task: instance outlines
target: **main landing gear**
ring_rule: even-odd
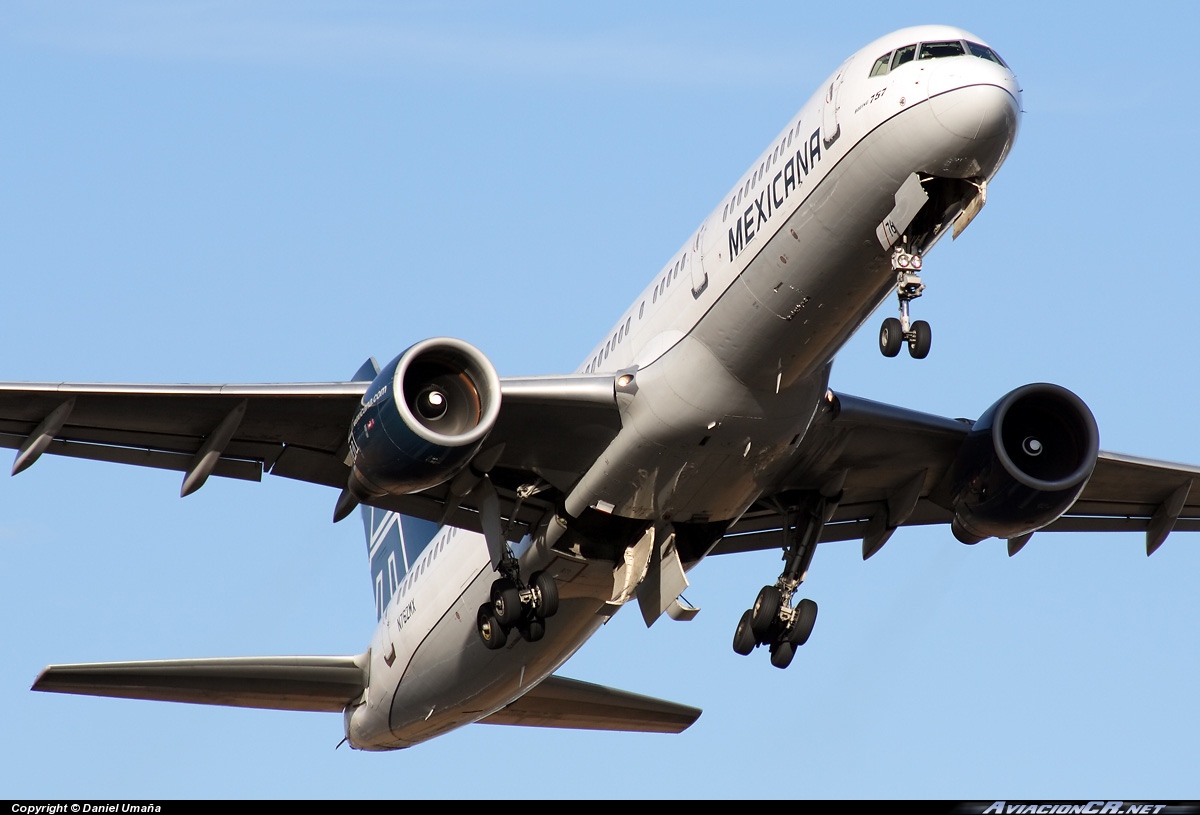
[[[909,305],[911,301],[921,296],[925,288],[919,273],[922,263],[921,255],[907,252],[898,246],[892,256],[892,267],[896,274],[896,288],[899,301],[900,318],[889,317],[882,322],[879,338],[880,349],[885,357],[895,357],[899,353],[902,343],[907,342],[910,355],[916,359],[923,359],[928,355],[931,345],[931,329],[928,323],[922,320],[910,322]]]
[[[798,647],[806,643],[810,636],[817,616],[817,604],[810,599],[802,599],[793,607],[792,602],[795,593],[806,576],[821,529],[836,509],[837,500],[818,495],[796,508],[783,512],[785,521],[783,527],[785,568],[773,586],[764,586],[758,595],[752,608],[744,612],[736,628],[733,640],[733,650],[740,655],[748,655],[758,645],[769,646],[771,664],[782,669],[789,666]]]
[[[529,642],[538,642],[545,635],[545,620],[558,612],[559,596],[555,579],[545,571],[535,572],[526,584],[521,581],[519,565],[509,550],[498,568],[502,576],[493,581],[490,592],[490,601],[480,606],[477,618],[477,631],[485,646],[494,650],[504,648],[510,631],[515,627],[522,638]]]

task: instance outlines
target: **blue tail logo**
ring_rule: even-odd
[[[440,527],[436,523],[398,514],[399,513],[363,505],[361,510],[367,542],[367,546],[374,590],[377,619],[381,618],[388,604],[409,572],[409,568],[435,537]]]

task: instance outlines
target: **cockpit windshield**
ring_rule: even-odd
[[[915,59],[924,60],[967,55],[992,61],[1007,68],[1007,65],[994,50],[981,44],[963,40],[947,40],[908,45],[881,56],[873,63],[870,73],[871,77],[882,76]]]
[[[961,41],[945,41],[941,42],[934,42],[922,43],[919,58],[921,60],[956,56],[960,56],[964,54],[965,50]]]

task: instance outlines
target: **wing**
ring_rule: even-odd
[[[725,538],[712,550],[716,554],[781,547],[780,516],[769,499],[790,493],[829,492],[831,483],[841,488],[842,498],[819,538],[821,542],[862,539],[864,558],[879,550],[895,528],[904,525],[949,524],[953,515],[948,475],[973,422],[965,419],[950,419],[891,406],[848,395],[831,393],[817,416],[809,435],[815,442],[799,449],[794,465],[764,500],[757,503],[734,524]],[[1145,531],[1148,555],[1158,548],[1172,530],[1200,531],[1200,490],[1192,487],[1200,477],[1199,467],[1145,459],[1101,451],[1094,471],[1083,492],[1062,517],[1038,531]],[[1009,541],[1009,554],[1014,554],[1029,540],[1028,536]]]
[[[34,463],[43,453],[173,470],[184,473],[182,495],[198,490],[210,475],[260,481],[264,473],[343,489],[347,482],[348,430],[369,382],[352,382],[243,385],[154,385],[43,383],[0,383],[0,446],[17,449],[14,475]],[[555,501],[604,450],[621,426],[613,375],[573,375],[501,379],[501,412],[487,442],[488,449],[503,447],[490,476],[497,489],[508,534],[514,541],[539,522]],[[447,484],[415,495],[385,497],[374,504],[406,514],[480,531],[478,508],[469,501],[447,508]]]

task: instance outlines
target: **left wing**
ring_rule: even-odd
[[[781,518],[768,499],[793,493],[820,492],[837,479],[842,499],[820,535],[819,542],[862,539],[864,558],[874,554],[895,528],[904,525],[950,524],[953,514],[948,482],[951,468],[973,422],[965,419],[950,419],[831,392],[814,421],[810,437],[818,440],[814,446],[802,447],[794,465],[767,496],[743,515],[711,553],[716,554],[781,547]],[[1094,472],[1080,496],[1059,519],[1037,531],[1145,531],[1148,555],[1157,549],[1172,530],[1200,531],[1200,467],[1153,460],[1100,451]],[[1030,538],[1009,540],[1010,555],[1019,550]]]
[[[369,381],[246,385],[160,385],[36,383],[0,383],[0,447],[16,448],[14,475],[34,463],[43,453],[173,470],[184,473],[182,496],[195,491],[212,475],[258,481],[265,473],[343,489],[348,481],[348,432]],[[508,536],[516,540],[542,519],[554,502],[602,452],[621,427],[613,375],[589,374],[501,379],[501,410],[485,449],[502,448],[489,477],[496,486]],[[409,515],[480,531],[478,506],[450,499],[446,484],[416,494],[383,497],[373,504]],[[525,485],[527,497],[518,499],[517,490]]]

